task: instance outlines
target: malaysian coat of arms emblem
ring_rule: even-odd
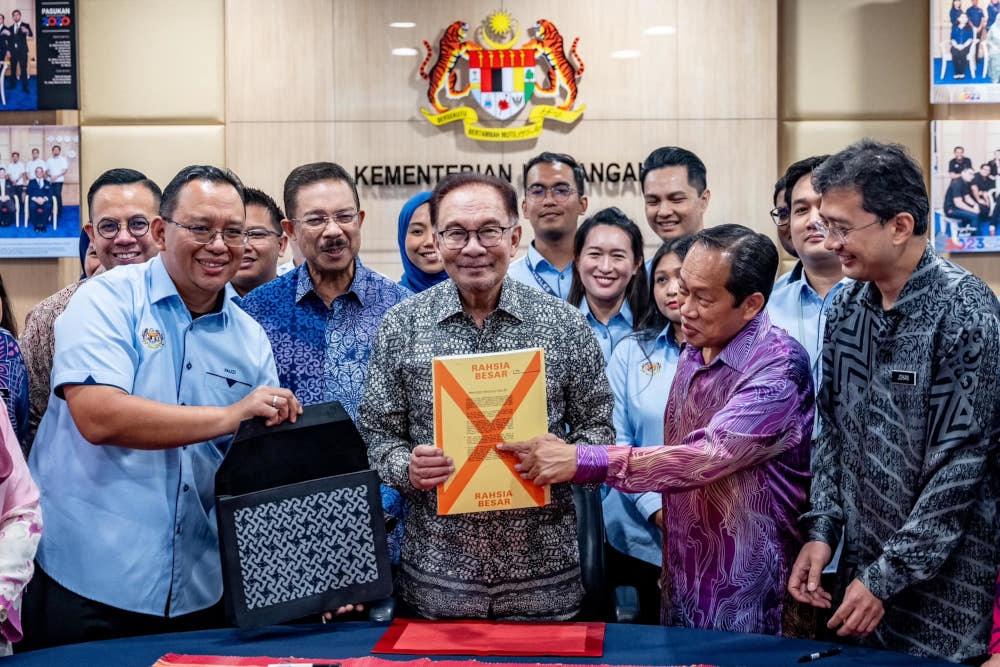
[[[473,32],[465,21],[456,21],[447,27],[438,44],[436,61],[431,68],[427,68],[434,56],[434,47],[424,40],[427,55],[420,68],[420,76],[428,81],[427,95],[431,109],[421,108],[422,113],[429,121],[438,126],[461,120],[468,138],[487,141],[510,141],[534,138],[541,135],[545,118],[572,124],[582,115],[585,106],[574,109],[584,65],[577,51],[579,37],[574,39],[567,54],[562,36],[551,21],[541,18],[530,27],[532,37],[519,48],[514,48],[521,35],[521,25],[504,11],[494,11]],[[488,127],[479,123],[479,113],[471,106],[448,106],[449,102],[462,101],[471,96],[481,110],[498,121],[512,120],[532,102],[527,124],[510,127]],[[552,100],[554,104],[536,104],[544,98]]]

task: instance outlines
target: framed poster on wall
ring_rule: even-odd
[[[32,258],[43,257],[76,257],[79,251],[80,219],[79,129],[75,126],[0,126],[0,257]]]
[[[1000,103],[1000,23],[996,20],[1000,12],[1000,0],[931,0],[930,50],[931,70],[931,103]]]
[[[972,120],[968,121],[936,121],[931,124],[932,131],[931,221],[936,249],[942,252],[981,252],[1000,251],[1000,190],[996,187],[1000,179],[1000,121]]]

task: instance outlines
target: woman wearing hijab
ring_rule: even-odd
[[[398,223],[398,242],[404,270],[400,284],[415,293],[422,291],[448,278],[444,268],[443,261],[434,244],[429,203],[431,192],[423,191],[409,199],[404,205],[400,213]]]

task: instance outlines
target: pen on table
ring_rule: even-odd
[[[823,651],[811,653],[803,656],[798,659],[798,663],[805,663],[810,662],[824,658],[835,656],[841,653],[842,649],[834,647]]]

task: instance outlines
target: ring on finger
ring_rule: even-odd
[[[272,407],[277,407],[278,397],[277,395],[273,395],[272,400]]]

